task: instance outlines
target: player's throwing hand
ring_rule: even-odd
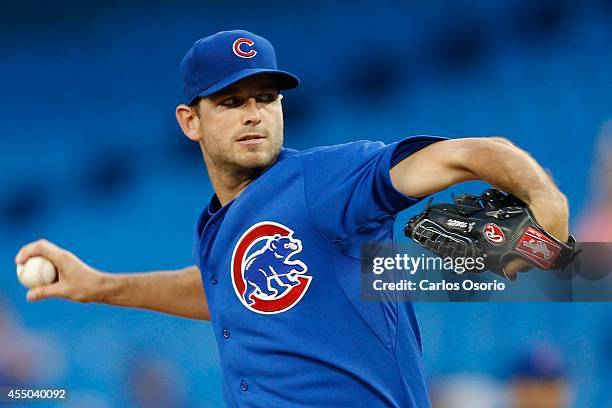
[[[42,239],[28,244],[22,247],[17,254],[15,260],[16,264],[24,264],[30,258],[34,256],[42,256],[54,264],[58,272],[58,278],[56,282],[34,288],[28,291],[27,296],[28,301],[36,301],[53,297],[64,298],[78,302],[94,302],[104,274],[87,265],[72,253],[46,240]]]

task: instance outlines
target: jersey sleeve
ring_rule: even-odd
[[[361,141],[319,149],[303,157],[305,194],[306,201],[317,229],[329,242],[339,242],[356,236],[362,239],[370,239],[382,227],[392,225],[397,213],[413,205],[423,199],[406,196],[394,188],[390,176],[390,169],[405,158],[432,143],[446,139],[442,137],[428,136],[413,136],[398,142],[387,145],[381,142]]]

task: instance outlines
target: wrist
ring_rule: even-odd
[[[537,190],[528,193],[528,198],[526,202],[529,206],[539,206],[544,205],[549,206],[553,206],[553,208],[563,209],[568,207],[567,197],[560,191],[554,186],[550,186],[552,187]]]
[[[96,293],[92,301],[96,303],[109,304],[116,304],[126,284],[126,278],[121,275],[109,273],[99,272],[97,288],[98,286],[99,290]]]
[[[539,225],[547,232],[555,238],[563,242],[567,242],[569,235],[569,206],[566,198],[562,193],[558,192],[549,195],[535,196],[527,203],[535,218]]]

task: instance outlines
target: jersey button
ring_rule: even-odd
[[[243,379],[240,383],[240,387],[243,392],[249,391],[248,390],[248,383],[244,380]]]
[[[223,336],[225,339],[229,339],[230,337],[230,331],[227,329],[223,329],[223,333],[222,331]]]
[[[213,285],[217,285],[218,281],[218,276],[216,275],[212,275],[210,279],[211,284]]]

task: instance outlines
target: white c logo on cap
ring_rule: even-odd
[[[252,58],[257,54],[257,50],[251,49],[248,51],[243,51],[240,45],[245,44],[250,47],[254,45],[253,41],[245,37],[241,37],[234,41],[232,48],[235,55],[241,58]]]

